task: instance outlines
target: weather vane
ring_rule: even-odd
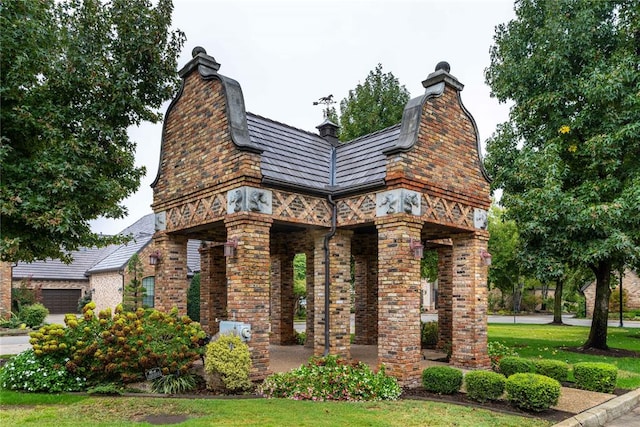
[[[333,100],[333,96],[331,93],[330,95],[323,97],[319,98],[319,100],[313,102],[313,106],[322,104],[326,106],[323,110],[324,118],[328,118],[330,107],[330,105],[335,104],[335,101]]]

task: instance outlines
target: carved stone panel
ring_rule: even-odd
[[[244,186],[227,192],[227,213],[229,214],[242,211],[248,211],[269,214],[273,214],[272,199],[272,191],[263,189]]]
[[[378,217],[398,213],[405,213],[419,216],[421,211],[421,199],[420,194],[414,191],[403,189],[397,189],[376,194],[376,216]]]

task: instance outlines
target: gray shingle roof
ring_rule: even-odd
[[[89,275],[94,273],[112,271],[118,271],[123,269],[132,255],[140,251],[151,242],[154,232],[154,214],[148,214],[141,218],[118,234],[132,236],[133,240],[123,245],[112,245],[102,248],[82,248],[72,253],[74,261],[67,265],[58,260],[37,261],[32,263],[19,263],[13,270],[13,278],[18,280],[30,277],[37,279],[60,280],[86,280]],[[200,271],[200,261],[198,249],[201,241],[192,240],[188,242],[187,262],[190,273]]]
[[[325,193],[329,191],[332,180],[331,174],[335,172],[335,186],[330,190],[335,193],[343,193],[369,187],[383,185],[386,174],[386,156],[383,151],[392,147],[397,142],[400,131],[400,124],[335,147],[335,164],[332,164],[333,148],[330,143],[318,135],[295,128],[251,113],[247,113],[247,121],[250,138],[254,143],[262,148],[261,169],[265,182],[277,185],[281,185]]]

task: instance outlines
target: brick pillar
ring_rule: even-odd
[[[155,308],[161,311],[168,312],[176,306],[180,315],[186,315],[187,311],[187,294],[189,286],[187,262],[187,237],[179,235],[171,235],[164,233],[157,233],[154,237],[154,245],[160,252],[162,258],[155,268]]]
[[[7,262],[0,262],[0,317],[5,318],[9,318],[11,314],[11,302],[12,280],[12,264]]]
[[[441,247],[437,249],[438,255],[438,293],[437,297],[438,313],[438,339],[436,347],[441,350],[446,351],[451,351],[452,333],[452,278],[453,274],[452,253],[452,247]]]
[[[294,299],[293,282],[293,255],[285,254],[271,256],[271,344],[287,345],[295,343],[294,332],[294,307],[295,303]]]
[[[225,223],[229,240],[236,237],[238,244],[235,255],[227,258],[227,271],[228,285],[227,298],[229,318],[251,324],[252,336],[248,343],[251,351],[252,367],[251,377],[253,381],[263,379],[269,374],[269,319],[270,237],[271,218],[262,214],[241,212],[225,217]]]
[[[339,355],[345,358],[350,359],[350,264],[352,231],[338,230],[329,242],[330,260],[329,268],[330,288],[329,299],[330,303],[329,312],[329,353],[333,355]],[[325,265],[324,238],[327,232],[323,230],[314,233],[314,258],[315,262],[314,269],[315,274],[314,293],[314,315],[315,319],[314,336],[314,354],[318,356],[323,355],[325,350]]]
[[[397,378],[402,385],[411,387],[419,384],[421,374],[419,364],[421,359],[420,336],[420,259],[414,258],[410,245],[410,239],[419,240],[423,223],[415,216],[404,214],[394,214],[377,219],[379,271],[378,276],[378,297],[379,303],[378,312],[378,361],[386,366],[389,374]]]
[[[226,262],[223,254],[224,252],[223,246],[207,246],[200,248],[201,279],[200,292],[200,306],[201,324],[204,330],[212,336],[219,332],[219,320],[227,320],[227,295],[226,272]]]
[[[363,345],[372,345],[377,343],[377,236],[373,234],[354,236],[353,253],[355,263],[354,267],[355,283],[355,343]]]
[[[313,251],[305,251],[306,259],[306,298],[307,302],[306,313],[306,335],[305,348],[314,348],[314,338],[315,330],[314,326],[315,322],[315,281],[314,266],[315,264]]]
[[[481,250],[487,250],[488,234],[485,230],[472,234],[453,236],[452,262],[453,264],[452,297],[452,353],[450,361],[452,365],[465,368],[483,369],[491,367],[487,352],[487,266],[483,265],[480,254]]]

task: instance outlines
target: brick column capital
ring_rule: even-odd
[[[399,213],[397,214],[389,215],[382,217],[376,218],[375,224],[378,230],[389,227],[396,227],[400,223],[408,227],[421,228],[424,222],[421,218],[416,216],[404,213]]]

